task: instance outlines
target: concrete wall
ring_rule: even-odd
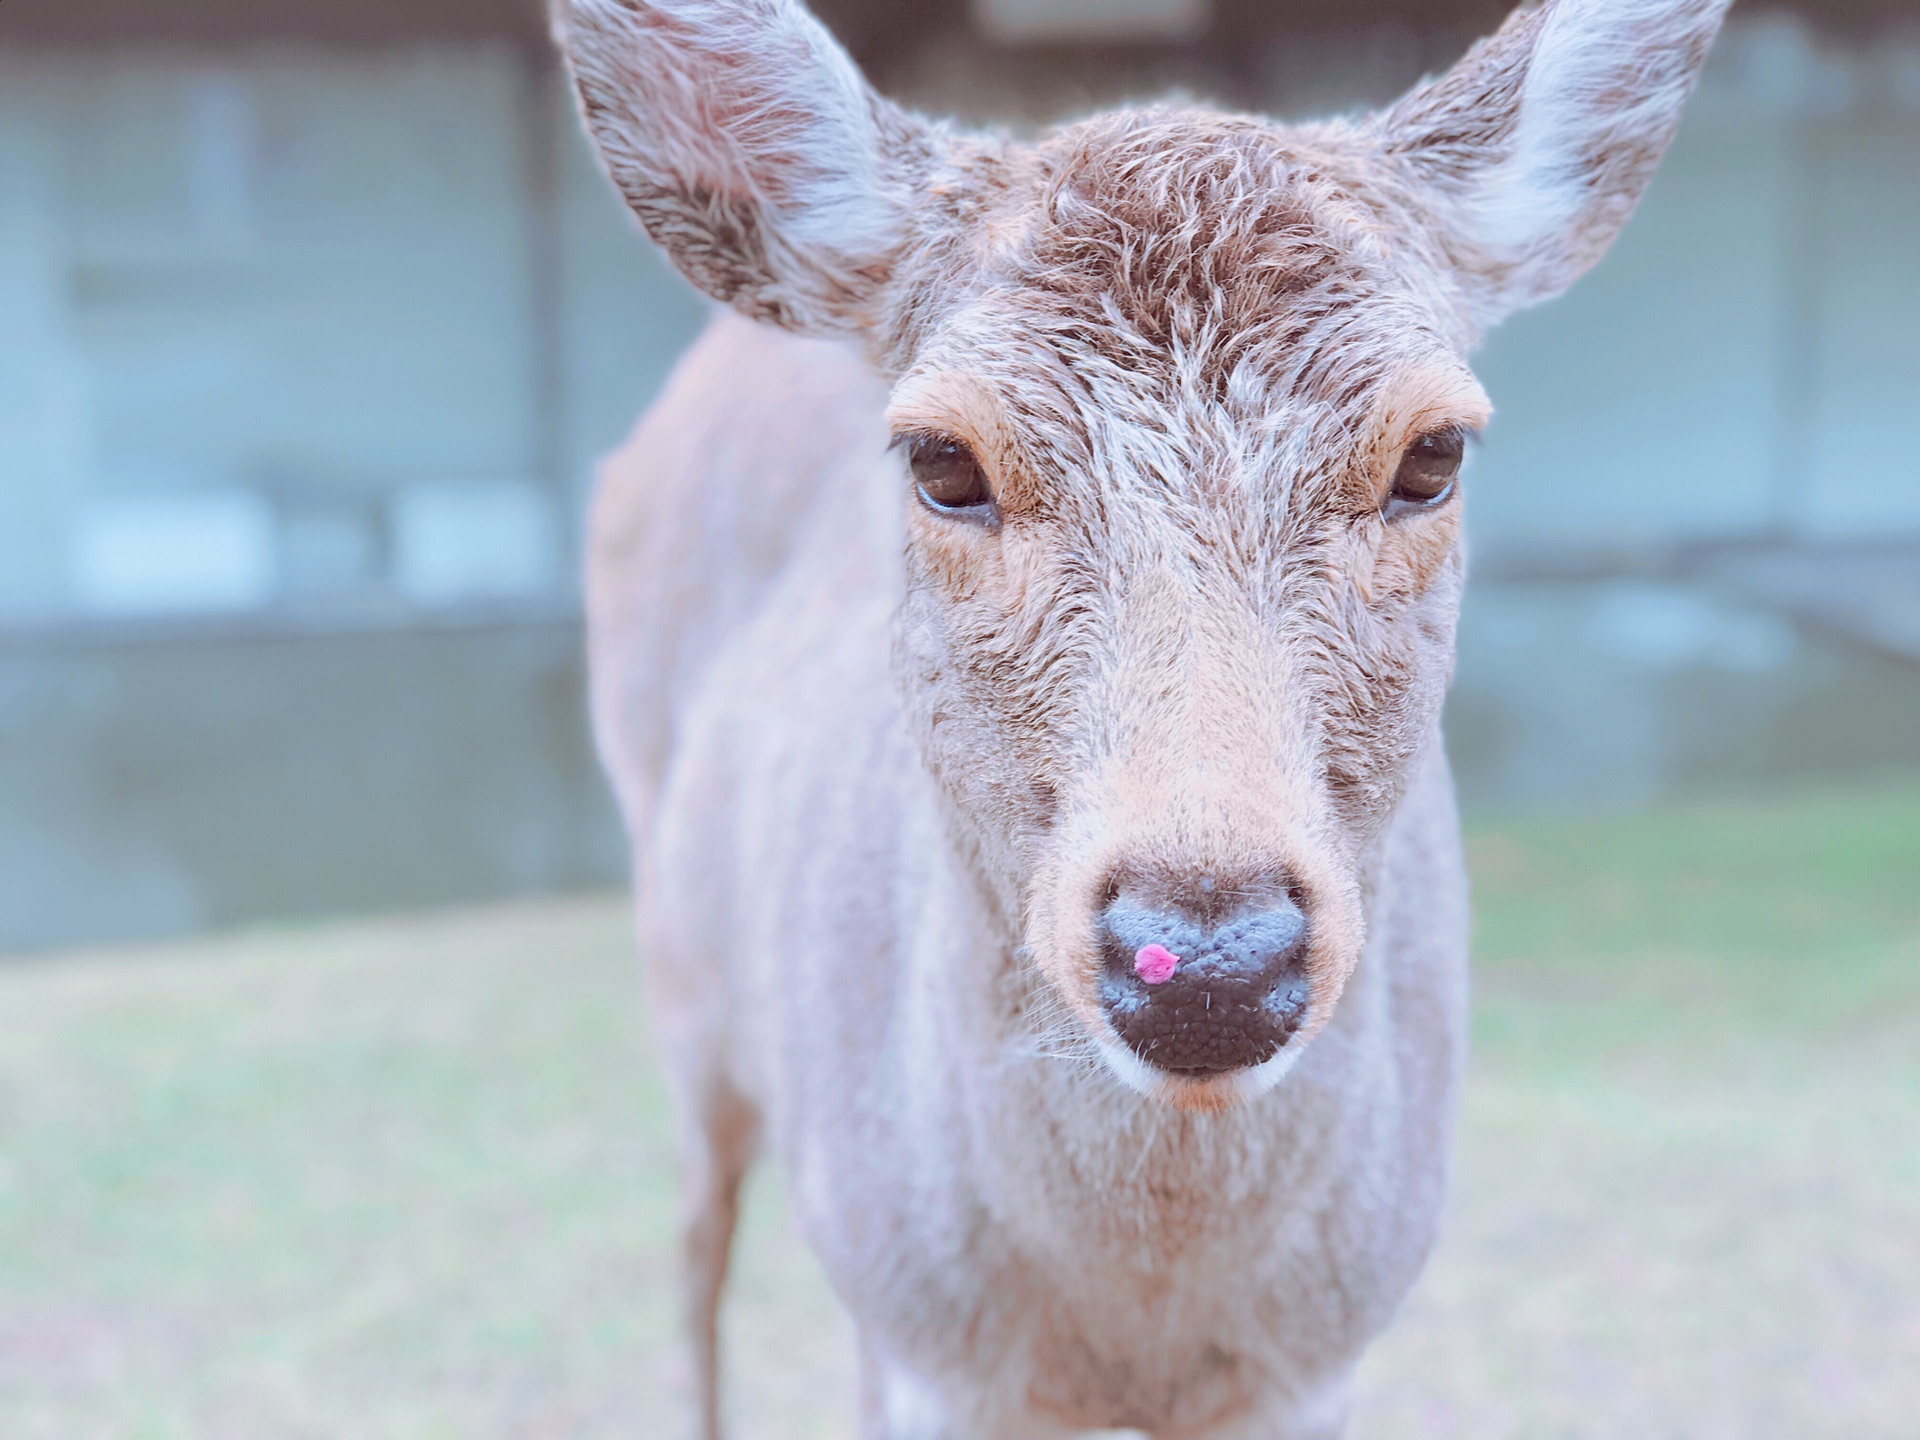
[[[592,164],[550,67],[515,45],[484,43],[351,51],[280,45],[211,51],[9,51],[0,62],[0,775],[0,950],[617,882],[624,854],[586,739],[574,579],[578,516],[593,461],[630,426],[699,322],[701,305],[641,241]]]
[[[699,321],[701,306],[639,239],[590,162],[542,51],[519,41],[457,42],[450,24],[327,47],[250,39],[119,50],[53,30],[0,60],[0,949],[617,879],[620,848],[584,742],[577,640],[569,623],[580,507],[592,462],[630,425]],[[1786,771],[1920,763],[1920,685],[1911,669],[1788,625],[1763,604],[1690,581],[1599,578],[1707,544],[1920,538],[1920,457],[1906,435],[1920,373],[1920,42],[1844,47],[1773,19],[1731,33],[1647,206],[1613,256],[1566,302],[1512,322],[1481,366],[1501,413],[1471,468],[1469,510],[1480,585],[1466,624],[1452,728],[1470,798],[1499,803],[1618,801]],[[1382,97],[1428,61],[1420,47],[1324,38],[1246,60],[1279,109]],[[927,91],[991,98],[996,79],[965,56],[899,62]]]
[[[18,55],[0,69],[0,309],[9,323],[0,420],[0,623],[191,610],[335,610],[385,599],[431,605],[496,595],[564,595],[571,589],[574,522],[590,461],[629,425],[698,318],[694,300],[641,243],[586,158],[551,72],[511,46],[493,45],[361,54],[277,50],[221,55]]]
[[[351,631],[192,625],[45,642],[0,641],[0,949],[30,949],[85,940],[176,933],[264,919],[436,904],[615,883],[624,871],[622,840],[592,759],[580,698],[584,683],[579,634],[570,617],[517,613],[451,625]]]
[[[1883,772],[1920,770],[1920,664],[1821,627],[1797,623],[1775,607],[1701,578],[1627,576],[1603,579],[1481,580],[1470,586],[1461,625],[1458,670],[1445,728],[1464,804],[1471,808],[1628,808],[1680,794],[1729,791],[1796,780],[1831,781]]]

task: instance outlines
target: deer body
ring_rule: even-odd
[[[1605,248],[1653,168],[1721,13],[1717,0],[1553,0],[1381,117],[1292,130],[1245,118],[1159,110],[1100,116],[1032,144],[946,133],[871,96],[825,34],[787,0],[571,0],[558,14],[590,128],[635,212],[694,281],[750,318],[717,318],[600,482],[587,584],[596,730],[632,836],[643,948],[680,1122],[700,1435],[719,1436],[715,1321],[741,1177],[763,1139],[785,1166],[798,1219],[857,1327],[868,1440],[1040,1440],[1126,1426],[1163,1440],[1288,1440],[1340,1433],[1352,1369],[1420,1272],[1440,1211],[1465,1021],[1466,884],[1439,729],[1461,574],[1456,485],[1461,438],[1487,417],[1463,354],[1499,315],[1562,289]]]
[[[676,744],[638,863],[649,974],[672,1071],[695,1115],[746,1107],[763,1119],[789,1176],[798,1223],[857,1320],[876,1387],[874,1435],[1020,1437],[1126,1423],[1183,1435],[1258,1416],[1257,1435],[1333,1433],[1345,1374],[1418,1272],[1434,1233],[1465,1016],[1465,885],[1444,760],[1432,751],[1380,851],[1368,950],[1334,1018],[1284,1087],[1225,1115],[1174,1112],[1052,1052],[1029,1023],[1016,935],[972,874],[904,720],[891,665],[898,596],[897,472],[884,455],[880,389],[857,355],[718,318],[653,413],[603,471],[591,572],[596,679],[610,756],[637,730],[615,696],[665,701]],[[790,437],[803,423],[849,443],[798,468],[821,478],[790,552],[753,576],[755,599],[721,621],[679,608],[692,580],[747,564],[742,537],[699,507],[764,514],[755,489],[794,483]],[[737,1175],[752,1136],[695,1124],[688,1148],[718,1152],[691,1167]],[[663,612],[702,636],[699,646],[653,662],[664,646]],[[744,378],[769,405],[745,425],[732,404]],[[893,1410],[943,1416],[939,1427],[884,1429]],[[1395,912],[1394,896],[1419,897],[1420,917]],[[687,457],[719,453],[722,473]],[[1275,1415],[1313,1417],[1279,1430]],[[848,514],[874,522],[850,535]]]

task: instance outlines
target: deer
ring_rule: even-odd
[[[1557,296],[1599,260],[1640,202],[1721,23],[1728,0],[1542,0],[1385,109],[1295,124],[1178,101],[1118,109],[1023,135],[928,119],[880,96],[797,0],[553,0],[552,20],[589,138],[639,224],[716,313],[596,485],[584,581],[593,730],[627,830],[646,991],[677,1118],[693,1433],[723,1435],[717,1322],[744,1177],[764,1149],[784,1171],[794,1219],[854,1327],[863,1440],[1048,1440],[1117,1428],[1161,1440],[1326,1440],[1346,1428],[1357,1363],[1417,1281],[1440,1226],[1469,1000],[1467,875],[1441,724],[1464,574],[1462,461],[1492,411],[1469,356],[1503,317]]]

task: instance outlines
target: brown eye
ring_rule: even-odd
[[[904,442],[919,498],[928,508],[941,515],[989,525],[997,523],[999,517],[990,485],[973,451],[963,443],[946,436],[928,435],[907,437]]]
[[[1388,520],[1417,510],[1437,507],[1451,497],[1456,486],[1465,451],[1465,434],[1457,427],[1424,435],[1410,446],[1403,457],[1383,512]]]

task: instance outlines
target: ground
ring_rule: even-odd
[[[671,1154],[620,901],[600,898],[48,958],[0,968],[0,1434],[18,1440],[142,1437],[659,1437],[674,1436],[679,1379],[670,1288]],[[1920,784],[1894,776],[1884,783],[1595,819],[1486,820],[1472,827],[1478,903],[1478,1003],[1455,1198],[1441,1251],[1403,1317],[1366,1363],[1354,1440],[1743,1440],[1912,1438],[1920,1411]],[[738,1431],[750,1440],[850,1436],[847,1329],[765,1180],[757,1191],[729,1322]]]

